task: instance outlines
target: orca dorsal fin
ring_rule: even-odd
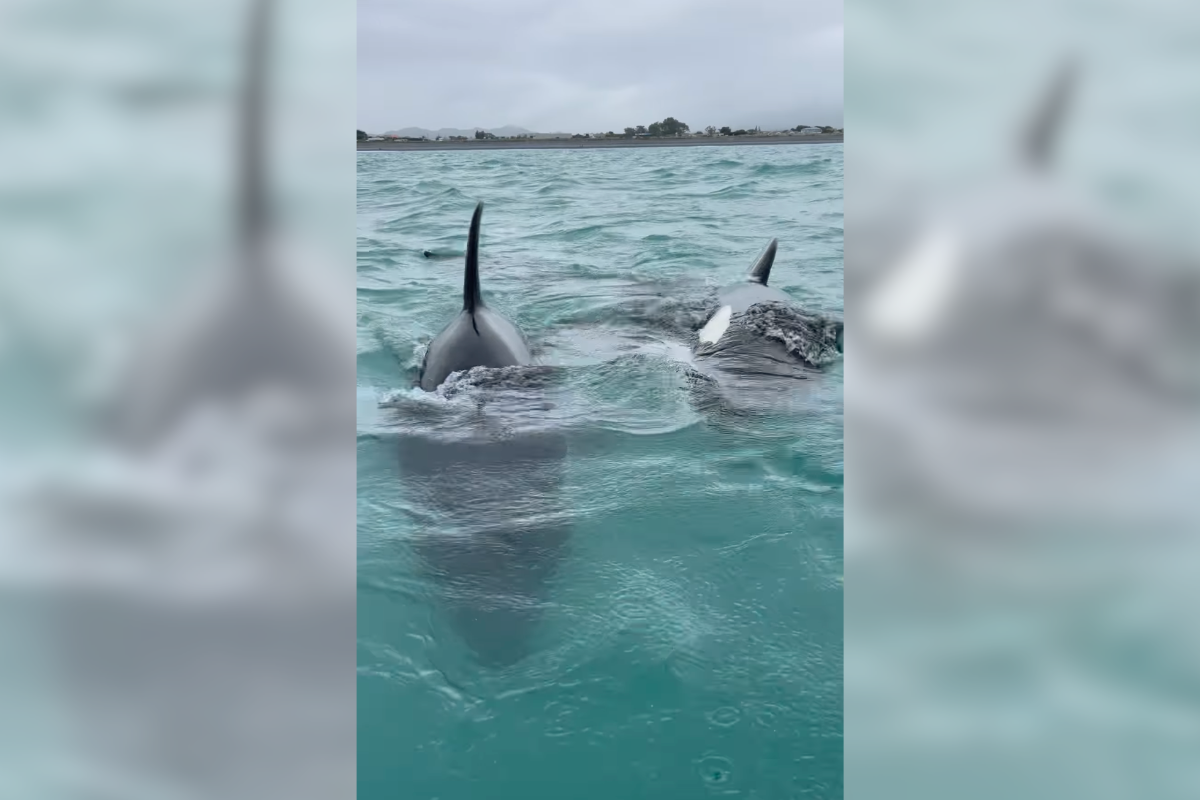
[[[481,293],[478,266],[478,255],[480,226],[483,207],[483,203],[479,202],[475,209],[470,226],[465,265],[463,303],[463,310],[474,316],[476,309],[484,306]]]
[[[1039,170],[1049,169],[1054,153],[1054,147],[1061,137],[1060,133],[1067,108],[1074,92],[1078,69],[1077,61],[1073,58],[1066,58],[1058,67],[1040,103],[1036,108],[1019,141],[1020,158],[1026,166]]]
[[[749,270],[747,278],[749,282],[767,285],[777,250],[778,240],[773,238],[762,253]]]
[[[251,4],[246,49],[246,76],[241,98],[240,123],[237,140],[238,156],[240,161],[239,212],[239,237],[243,256],[252,268],[263,259],[259,250],[271,224],[267,183],[265,151],[267,100],[267,76],[269,33],[272,11],[272,0],[256,0]]]

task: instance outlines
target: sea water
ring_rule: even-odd
[[[842,797],[843,683],[842,590],[843,452],[841,364],[816,370],[779,412],[739,413],[697,403],[686,360],[716,287],[739,280],[771,237],[780,241],[771,281],[807,312],[841,317],[842,307],[842,144],[587,150],[360,153],[358,159],[358,796],[431,800],[753,797]],[[570,538],[551,579],[527,655],[506,667],[482,663],[460,639],[412,542],[445,524],[406,485],[396,457],[403,432],[449,430],[411,412],[447,405],[451,428],[467,418],[450,392],[426,396],[411,388],[425,345],[461,307],[463,255],[472,209],[484,201],[479,272],[486,302],[523,327],[540,363],[561,369],[552,417],[569,442],[557,501],[570,517]]]

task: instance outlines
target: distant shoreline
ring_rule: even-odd
[[[838,143],[843,143],[843,134],[811,134],[791,136],[743,136],[643,139],[532,139],[445,141],[427,141],[423,142],[397,141],[358,142],[358,151],[407,151],[497,150],[518,149],[594,149],[640,147],[734,146],[745,145],[772,145]]]

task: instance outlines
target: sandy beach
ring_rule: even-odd
[[[772,145],[838,143],[843,142],[843,134],[813,134],[815,135],[711,137],[644,139],[557,139],[434,141],[420,142],[358,141],[358,151],[434,151],[459,150],[551,149],[595,149],[629,147],[741,146],[748,145]]]

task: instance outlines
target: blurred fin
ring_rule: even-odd
[[[1068,57],[1058,67],[1040,104],[1036,109],[1020,140],[1020,151],[1022,162],[1038,170],[1048,169],[1053,159],[1055,145],[1060,138],[1065,113],[1075,91],[1079,67],[1076,58]]]
[[[265,149],[267,106],[267,75],[269,32],[273,0],[251,0],[249,26],[246,44],[246,81],[243,89],[237,145],[240,163],[239,203],[238,207],[240,244],[246,257],[254,263],[260,260],[256,251],[265,237],[270,222],[269,217]]]

